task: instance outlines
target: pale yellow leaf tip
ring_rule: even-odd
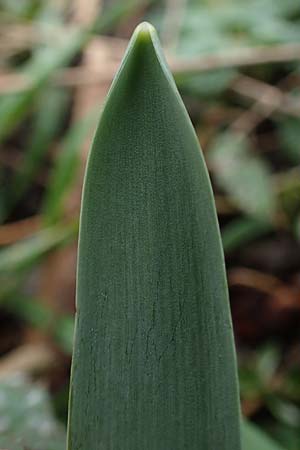
[[[149,23],[145,21],[144,21],[137,26],[134,32],[136,39],[140,42],[147,42],[152,41],[152,37],[156,34],[156,31],[154,27]]]

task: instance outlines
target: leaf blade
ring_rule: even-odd
[[[210,184],[197,139],[172,77],[166,66],[154,33],[148,25],[141,25],[134,34],[118,74],[112,85],[89,158],[82,203],[77,292],[77,318],[70,399],[68,450],[105,448],[111,446],[128,450],[142,449],[222,448],[228,450],[240,450],[238,390],[232,334],[222,249]]]

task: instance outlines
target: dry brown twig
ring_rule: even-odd
[[[228,276],[229,284],[230,286],[239,285],[248,287],[254,289],[258,290],[267,294],[273,294],[274,290],[281,285],[281,281],[275,277],[271,275],[262,273],[261,272],[243,267],[244,268],[236,268],[229,271]]]
[[[118,54],[119,47],[115,41],[104,41],[96,37],[89,42],[85,49],[82,58],[81,66],[77,74],[79,81],[76,85],[72,115],[72,121],[75,122],[79,120],[95,107],[99,102],[103,101],[113,74],[117,68],[122,54]],[[82,26],[88,26],[93,22],[95,15],[101,11],[103,2],[98,0],[91,0],[89,3],[84,0],[75,0],[74,5],[74,21]],[[68,200],[72,208],[75,198],[75,205],[80,198],[80,188],[75,187]],[[88,150],[90,145],[91,137],[87,137],[81,153],[83,166],[84,168]],[[100,89],[93,81],[96,77],[101,78]],[[89,75],[86,83],[82,83],[82,76]],[[74,79],[72,72],[67,77],[71,83]],[[62,75],[66,78],[66,72]],[[81,178],[83,177],[83,173],[81,173]],[[117,63],[114,59],[117,58]]]
[[[33,234],[40,229],[41,225],[41,218],[38,216],[34,216],[19,221],[6,224],[0,226],[0,245],[5,245],[12,244],[17,241],[25,238]]]
[[[72,110],[71,122],[76,123],[96,106],[104,98],[113,74],[117,67],[115,59],[120,60],[121,55],[119,51],[120,41],[116,39],[94,37],[89,43],[83,53],[80,67],[67,69],[56,76],[56,83],[75,86]],[[76,244],[60,249],[45,259],[40,269],[40,275],[37,288],[38,296],[47,304],[58,311],[65,311],[73,305],[75,279],[76,253]],[[74,186],[64,202],[64,211],[65,217],[71,216],[74,212],[78,213],[80,202],[83,173],[88,150],[93,136],[89,135],[83,144],[81,149],[81,169]],[[73,22],[87,28],[93,20],[101,5],[98,0],[74,0],[73,5]],[[100,78],[100,90],[98,84],[93,81]]]
[[[221,54],[207,55],[188,60],[180,60],[169,57],[168,59],[172,70],[175,75],[186,73],[201,72],[229,67],[237,67],[270,63],[291,61],[300,59],[300,44],[287,44],[270,47],[260,47],[246,48],[233,52],[225,52]],[[86,67],[67,69],[67,78],[64,77],[64,71],[55,78],[58,84],[78,85],[80,82],[99,85],[104,81],[111,80],[116,70],[116,65],[120,60],[124,50],[125,44],[124,40],[117,40],[110,38],[99,38],[98,43],[102,42],[106,53],[106,58],[101,69],[101,73],[90,75],[90,68]],[[9,92],[21,90],[27,88],[30,84],[29,80],[24,79],[22,75],[4,73],[0,75],[0,92]],[[103,67],[108,67],[108,69],[102,71]],[[110,64],[113,60],[115,64]]]
[[[19,51],[30,48],[36,45],[47,45],[50,41],[53,46],[53,42],[57,42],[58,44],[68,35],[76,31],[77,27],[67,24],[63,26],[55,24],[47,24],[47,27],[40,28],[31,24],[8,23],[6,24],[1,24],[0,37],[0,55],[3,60],[8,57]]]
[[[244,75],[239,75],[234,81],[231,86],[232,90],[243,97],[252,99],[254,102],[252,106],[244,112],[232,123],[231,128],[236,131],[243,131],[243,133],[249,134],[261,121],[269,117],[276,111],[298,118],[300,117],[300,104],[299,100],[295,100],[290,94],[282,92],[280,88],[281,84],[280,82],[278,86],[273,86],[266,83]]]
[[[228,274],[229,286],[242,286],[259,291],[274,299],[274,303],[273,307],[279,310],[290,309],[290,308],[300,310],[300,292],[298,287],[290,284],[286,284],[276,277],[269,274],[260,272],[256,270],[243,267],[239,267],[230,270]]]
[[[0,369],[0,381],[16,373],[29,374],[34,374],[42,372],[52,367],[55,362],[57,357],[54,351],[45,343],[41,343],[37,344],[25,344],[12,351],[7,355],[1,358]]]
[[[270,46],[245,47],[234,51],[226,51],[222,53],[218,53],[209,55],[205,55],[200,57],[189,60],[180,60],[182,61],[171,60],[170,64],[174,74],[180,73],[209,71],[223,68],[249,66],[262,64],[286,62],[300,59],[300,44],[296,43],[292,43],[290,44],[278,45],[270,47]]]

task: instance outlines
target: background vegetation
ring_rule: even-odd
[[[64,448],[64,424],[66,420],[70,360],[72,345],[77,230],[82,178],[87,153],[106,93],[134,26],[143,19],[150,20],[158,29],[178,86],[194,123],[212,178],[227,263],[231,303],[239,361],[242,407],[245,416],[287,450],[298,450],[300,445],[300,93],[300,5],[298,0],[168,0],[164,1],[34,0],[0,0],[0,179],[0,448],[19,449],[59,450]],[[278,448],[266,441],[265,450]]]

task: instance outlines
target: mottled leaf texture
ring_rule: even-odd
[[[68,450],[240,450],[239,409],[235,356],[222,249],[211,187],[195,133],[171,75],[165,64],[155,32],[151,25],[143,23],[137,28],[132,38],[122,64],[109,93],[89,158],[83,193],[79,247],[76,332],[71,384],[68,441]]]

